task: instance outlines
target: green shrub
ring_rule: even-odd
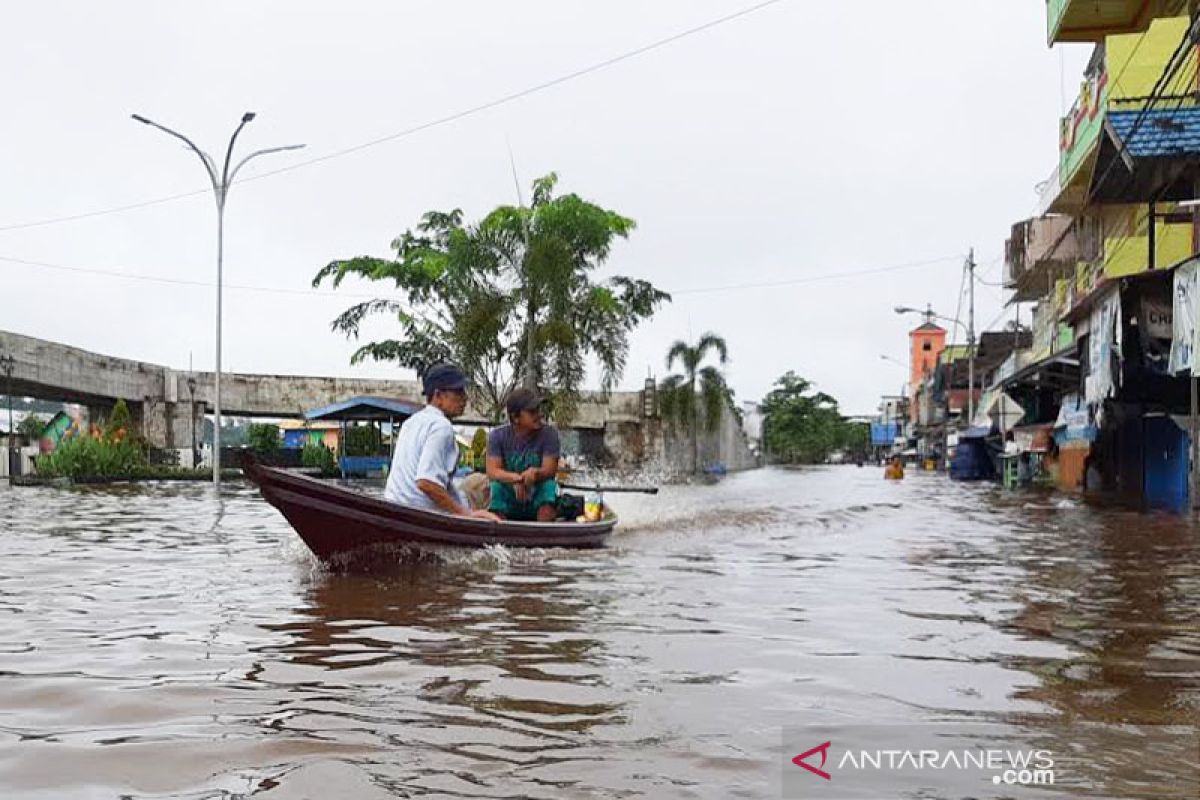
[[[349,456],[373,456],[379,454],[381,447],[380,431],[373,425],[367,425],[348,427],[345,431],[345,453]]]
[[[466,464],[475,470],[481,472],[485,470],[485,466],[488,440],[488,432],[483,428],[478,428],[473,437],[465,460]]]
[[[280,449],[282,439],[281,432],[277,425],[256,423],[249,426],[247,441],[251,449],[260,453],[272,453]]]
[[[332,475],[338,471],[336,460],[333,451],[321,444],[310,443],[305,445],[302,451],[302,465],[307,468],[319,468],[323,475]]]
[[[28,414],[17,426],[17,432],[23,436],[30,442],[37,442],[46,426],[48,419],[39,415],[33,414]]]
[[[106,439],[111,440],[120,440],[133,438],[133,431],[132,418],[124,399],[118,399],[115,405],[103,432]]]
[[[37,474],[45,476],[77,478],[122,476],[131,475],[148,466],[146,454],[140,444],[120,434],[122,438],[107,438],[88,436],[74,436],[63,440],[53,453],[38,457],[35,462]]]

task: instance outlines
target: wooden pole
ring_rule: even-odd
[[[1198,489],[1200,485],[1200,476],[1197,471],[1200,467],[1200,417],[1198,417],[1198,405],[1200,405],[1200,388],[1198,384],[1199,378],[1195,377],[1194,373],[1189,375],[1190,397],[1190,447],[1189,492],[1190,506],[1193,510],[1200,506],[1200,499]]]

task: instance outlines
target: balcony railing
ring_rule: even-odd
[[[1015,300],[1023,301],[1033,300],[1052,292],[1054,273],[1069,270],[1080,260],[1082,253],[1080,232],[1072,218],[1065,216],[1048,216],[1023,221],[1013,226],[1011,237],[1006,243],[1005,286],[1016,292]]]

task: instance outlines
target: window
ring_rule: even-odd
[[[925,341],[922,346],[923,351],[931,351],[932,347],[931,342],[927,341]]]

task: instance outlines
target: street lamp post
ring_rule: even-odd
[[[226,151],[223,166],[219,173],[215,162],[210,155],[200,149],[186,136],[138,114],[131,115],[134,120],[155,128],[181,141],[196,154],[203,164],[210,179],[217,210],[217,281],[216,304],[216,347],[214,393],[213,474],[213,485],[219,489],[220,481],[221,382],[222,354],[223,239],[224,211],[229,189],[241,168],[249,161],[262,155],[302,148],[302,144],[270,148],[254,151],[230,168],[235,142],[243,127],[255,118],[255,112],[246,112],[230,138]]]
[[[196,470],[198,461],[196,435],[196,416],[195,397],[196,381],[194,376],[189,376],[187,380],[187,384],[189,392],[190,402],[191,432],[191,450],[192,452],[191,469]]]
[[[13,424],[12,376],[15,365],[15,359],[10,355],[0,356],[0,368],[4,371],[6,378],[5,394],[7,399],[8,415],[8,431],[6,455],[7,459],[7,472],[11,482],[14,463],[13,452],[14,430]]]

